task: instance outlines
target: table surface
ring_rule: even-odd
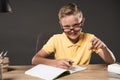
[[[105,64],[91,64],[86,66],[87,68],[86,70],[82,71],[69,75],[59,78],[58,80],[120,80],[120,79],[111,77],[108,72],[107,69],[107,65]],[[42,79],[35,77],[24,74],[25,71],[33,67],[33,65],[16,65],[12,66],[13,65],[9,66],[9,71],[4,73],[3,74],[3,80],[44,80]]]

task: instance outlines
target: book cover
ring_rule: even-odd
[[[54,80],[63,76],[71,74],[76,72],[81,71],[86,69],[86,67],[74,66],[69,70],[64,69],[51,66],[42,64],[39,64],[30,69],[26,71],[25,70],[25,74],[40,78],[47,80]]]

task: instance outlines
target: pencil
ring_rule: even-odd
[[[0,56],[1,58],[3,54],[3,50],[0,54]]]

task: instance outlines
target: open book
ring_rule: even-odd
[[[42,64],[39,64],[30,69],[26,71],[25,70],[25,74],[37,77],[47,80],[54,80],[60,77],[70,74],[80,71],[87,69],[85,68],[87,67],[74,66],[69,70],[64,69],[51,66]]]

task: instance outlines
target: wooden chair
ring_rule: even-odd
[[[39,51],[48,40],[54,33],[50,33],[52,32],[48,33],[40,34],[37,36],[36,47],[36,53]],[[53,53],[48,56],[47,57],[47,58],[54,59],[54,53]]]

